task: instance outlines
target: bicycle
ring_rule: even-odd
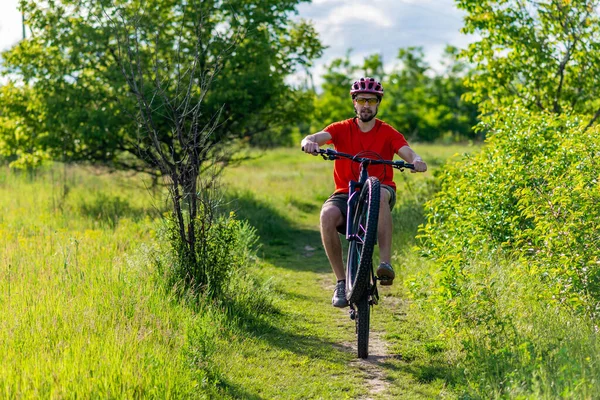
[[[372,257],[377,238],[377,228],[379,213],[380,191],[380,182],[377,177],[368,175],[368,165],[385,164],[402,171],[406,168],[414,169],[413,164],[408,164],[401,160],[396,161],[368,158],[360,154],[354,155],[339,152],[332,149],[320,149],[314,154],[319,154],[326,160],[335,160],[339,158],[346,158],[360,164],[359,180],[349,182],[346,224],[346,239],[349,243],[346,267],[346,297],[350,306],[350,318],[356,322],[357,348],[358,358],[368,358],[368,345],[370,318],[370,307],[378,303],[377,278],[373,270]]]

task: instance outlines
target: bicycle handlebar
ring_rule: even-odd
[[[402,160],[395,161],[389,160],[380,160],[362,157],[360,157],[357,155],[353,155],[342,153],[332,149],[318,149],[314,154],[319,154],[326,160],[335,160],[339,158],[345,158],[355,162],[362,163],[364,162],[373,165],[382,164],[389,165],[397,169],[402,169],[406,168],[414,170],[414,165],[407,163]],[[304,150],[304,147],[301,148]]]

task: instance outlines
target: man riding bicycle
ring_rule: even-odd
[[[333,123],[320,132],[307,136],[302,140],[301,145],[306,153],[313,154],[324,144],[333,144],[337,151],[350,154],[370,154],[390,161],[396,153],[405,161],[414,165],[414,172],[425,172],[428,166],[409,146],[403,135],[391,126],[375,117],[384,94],[383,86],[373,78],[364,77],[354,82],[350,90],[356,116],[350,119]],[[321,234],[325,251],[337,280],[332,302],[334,307],[347,307],[345,277],[341,242],[338,232],[344,232],[346,218],[349,180],[357,180],[358,172],[350,159],[336,159],[334,165],[334,173],[335,191],[324,203],[321,210],[320,221]],[[391,265],[392,225],[391,211],[396,199],[396,187],[393,181],[393,168],[387,165],[374,165],[369,168],[372,175],[380,177],[381,183],[380,206],[378,224],[378,237],[380,260],[376,273],[382,285],[391,285],[396,275]]]

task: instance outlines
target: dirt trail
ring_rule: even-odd
[[[385,374],[381,365],[389,356],[387,352],[386,343],[382,338],[383,332],[371,331],[369,337],[369,357],[366,359],[356,359],[350,362],[350,366],[354,368],[358,368],[366,374],[366,383],[369,388],[369,396],[361,398],[365,400],[372,400],[374,395],[382,394],[386,392],[389,383],[385,378]],[[356,353],[356,342],[352,344],[353,353]]]
[[[382,395],[387,391],[389,384],[382,364],[390,357],[387,351],[387,345],[383,338],[386,332],[380,331],[375,331],[372,327],[369,336],[369,355],[367,359],[362,359],[356,358],[349,363],[349,367],[357,368],[363,372],[366,379],[365,383],[369,387],[368,396],[359,398],[361,400],[371,400]],[[396,309],[400,306],[401,300],[391,297],[381,297],[386,307]],[[344,343],[339,346],[342,349],[356,355],[357,351],[357,341],[349,343]],[[348,313],[339,313],[339,320],[344,322],[350,329],[354,329],[354,323],[348,319]],[[327,290],[333,292],[335,287],[328,279],[322,281],[322,286]]]

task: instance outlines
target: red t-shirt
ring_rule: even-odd
[[[362,132],[354,118],[330,124],[323,130],[330,134],[332,138],[327,144],[333,144],[337,151],[353,155],[363,153],[363,157],[378,159],[391,160],[401,147],[408,145],[403,135],[386,123],[378,119],[372,129],[367,132]],[[334,163],[334,170],[335,192],[347,192],[350,180],[359,181],[360,164],[347,159],[336,159]],[[371,165],[369,169],[369,175],[378,177],[382,183],[396,189],[393,179],[393,167],[385,165]]]

